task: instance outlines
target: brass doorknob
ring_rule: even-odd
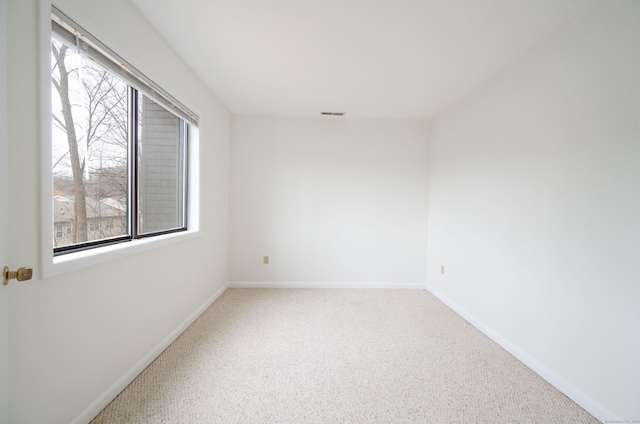
[[[10,271],[6,265],[3,270],[3,285],[8,285],[9,280],[16,278],[19,281],[31,280],[32,276],[32,268],[25,267],[21,267],[16,271]]]

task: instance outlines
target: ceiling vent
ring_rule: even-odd
[[[321,112],[321,115],[324,116],[344,116],[345,114],[345,112]]]

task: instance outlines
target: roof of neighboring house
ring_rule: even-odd
[[[90,219],[116,217],[124,217],[127,213],[127,203],[113,198],[105,198],[98,200],[91,198],[86,198],[87,218]],[[72,221],[75,215],[74,200],[74,196],[54,196],[54,222],[65,222]]]

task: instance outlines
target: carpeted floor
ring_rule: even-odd
[[[229,289],[124,391],[93,420],[94,424],[119,423],[499,423],[594,423],[598,421],[425,291],[409,290]]]

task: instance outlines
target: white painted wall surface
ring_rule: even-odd
[[[229,114],[198,79],[126,0],[61,0],[56,4],[79,23],[186,104],[200,114],[201,210],[200,237],[46,279],[39,278],[12,286],[9,312],[10,400],[10,423],[21,424],[87,422],[135,373],[166,340],[225,285],[227,280],[227,251]],[[38,33],[47,34],[47,2],[35,0],[9,0],[8,22],[9,36],[9,121],[10,194],[9,214],[11,229],[9,235],[11,264],[40,264],[39,214],[40,208],[40,121],[39,72],[40,66]],[[45,26],[38,29],[38,15],[44,13]]]
[[[569,391],[601,419],[640,420],[640,309],[637,304],[640,297],[640,1],[605,1],[521,58],[432,122],[430,176],[428,287],[537,363],[568,383]],[[440,265],[445,264],[445,275],[440,274]]]
[[[251,116],[232,116],[231,176],[230,280],[235,282],[324,283],[357,283],[424,284],[426,276],[424,261],[426,254],[427,172],[429,129],[426,121],[361,120],[334,117],[294,118]],[[264,255],[270,256],[270,265],[262,265]]]

